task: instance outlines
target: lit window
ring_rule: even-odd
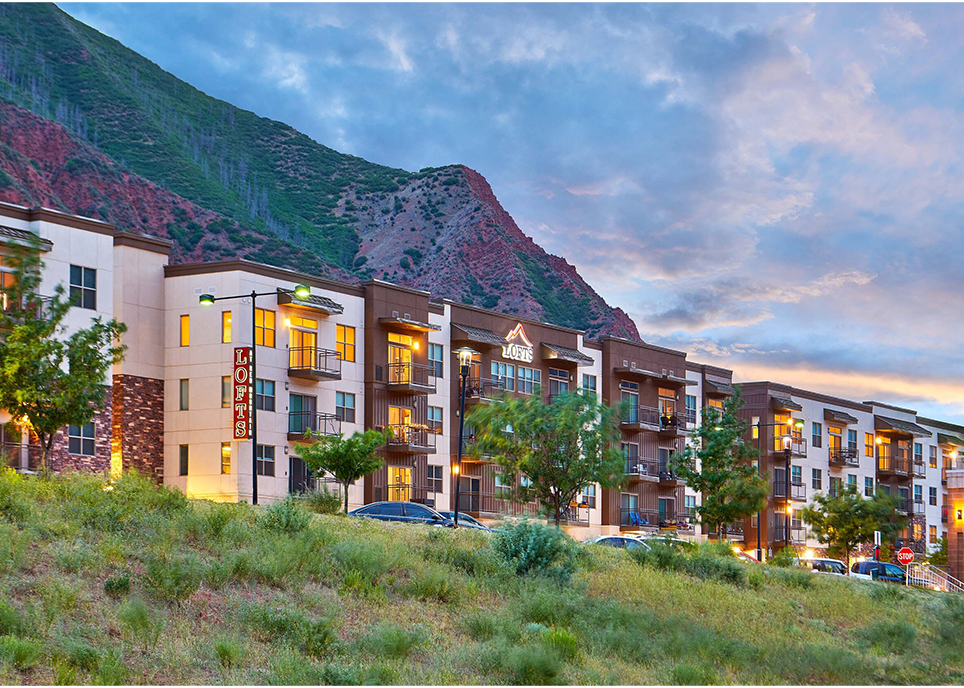
[[[187,476],[189,472],[189,445],[179,445],[179,476]]]
[[[230,469],[231,465],[231,442],[221,442],[221,475],[230,475],[231,471]]]
[[[869,457],[873,457],[875,455],[874,444],[874,433],[865,433],[865,456]]]
[[[318,321],[314,319],[296,316],[293,316],[287,319],[286,324],[291,327],[301,328],[305,329],[314,330],[318,330]]]
[[[275,348],[275,312],[271,310],[261,309],[260,308],[255,310],[255,344]]]
[[[257,474],[263,476],[275,477],[275,447],[270,445],[258,445],[256,458],[257,460]]]
[[[179,383],[179,410],[189,410],[189,379],[181,379]]]
[[[81,426],[73,425],[68,425],[68,449],[70,454],[86,456],[94,456],[95,452],[95,432],[94,423],[90,422]]]
[[[351,423],[355,422],[355,395],[350,393],[336,392],[336,402],[335,409],[337,418],[342,421]]]
[[[760,416],[754,416],[751,420],[752,435],[752,439],[758,439],[760,430],[759,424],[760,424]]]
[[[86,309],[96,310],[96,271],[95,269],[72,265],[70,267],[70,297],[72,305]]]
[[[223,311],[222,316],[221,339],[222,343],[231,343],[232,339],[232,311]]]
[[[932,545],[937,542],[937,528],[935,525],[930,525],[928,528],[929,541]]]
[[[188,347],[190,343],[190,315],[180,315],[180,347]]]
[[[344,361],[351,362],[355,362],[355,328],[350,326],[342,325],[336,325],[336,350],[339,358]]]
[[[275,401],[275,381],[259,379],[256,382],[256,409],[272,412],[275,411],[276,406]]]

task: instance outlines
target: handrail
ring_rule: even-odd
[[[341,420],[334,414],[312,411],[288,412],[288,433],[303,433],[309,430],[313,432],[328,436],[336,435],[341,432]]]
[[[907,585],[930,588],[947,592],[964,593],[964,583],[942,570],[926,563],[912,562],[906,569],[907,574],[906,579]]]
[[[418,364],[411,362],[405,363],[392,363],[388,364],[388,385],[412,384],[427,387],[435,387],[436,383],[435,378],[435,369],[431,366],[424,364]]]
[[[336,374],[341,372],[341,359],[337,351],[322,348],[315,346],[289,347],[289,370],[313,370]]]

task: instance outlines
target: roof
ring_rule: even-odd
[[[379,324],[387,326],[394,326],[400,329],[414,331],[426,332],[431,331],[441,331],[441,326],[404,317],[383,317],[378,320]]]
[[[885,430],[889,429],[900,433],[923,437],[929,437],[933,434],[928,430],[915,423],[898,419],[877,415],[876,418],[878,424],[883,424]]]
[[[938,444],[947,444],[957,446],[964,446],[964,439],[957,436],[945,433],[938,433]]]
[[[505,338],[489,330],[456,323],[452,323],[452,328],[460,331],[464,333],[466,337],[453,337],[459,339],[465,339],[475,342],[495,346],[502,346],[507,343]]]
[[[798,404],[788,397],[773,395],[770,400],[772,407],[779,410],[785,410],[802,411],[803,407],[799,404]]]
[[[835,409],[825,408],[824,415],[825,420],[832,421],[844,424],[857,424],[859,419],[845,412]]]
[[[732,384],[728,383],[715,381],[706,378],[704,385],[705,391],[709,394],[714,394],[730,396],[735,396],[735,390]]]
[[[320,295],[312,294],[305,298],[300,298],[291,292],[278,290],[278,303],[284,305],[289,305],[323,311],[330,314],[342,314],[345,308],[340,304],[329,298]]]
[[[542,343],[543,354],[543,358],[562,360],[578,364],[591,364],[595,362],[593,358],[577,350],[553,344]]]
[[[42,251],[48,251],[53,247],[53,243],[47,239],[39,237],[39,235],[33,232],[0,225],[0,242],[7,243],[13,243],[25,245],[29,245],[33,242],[38,241]]]

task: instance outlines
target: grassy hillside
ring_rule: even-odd
[[[301,508],[195,503],[129,475],[107,490],[99,477],[22,478],[6,471],[0,479],[0,683],[350,684],[553,683],[616,684],[691,683],[962,683],[964,604],[956,597],[766,567],[751,568],[708,548],[682,560],[668,554],[637,561],[625,552],[558,543],[555,565],[520,575],[520,558],[507,562],[486,535],[309,514]]]

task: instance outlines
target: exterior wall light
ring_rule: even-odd
[[[295,286],[294,291],[294,295],[299,299],[307,299],[311,296],[311,291],[309,286],[304,284],[300,284]]]
[[[201,294],[199,297],[199,304],[203,306],[213,305],[215,301],[215,297],[211,294]]]

